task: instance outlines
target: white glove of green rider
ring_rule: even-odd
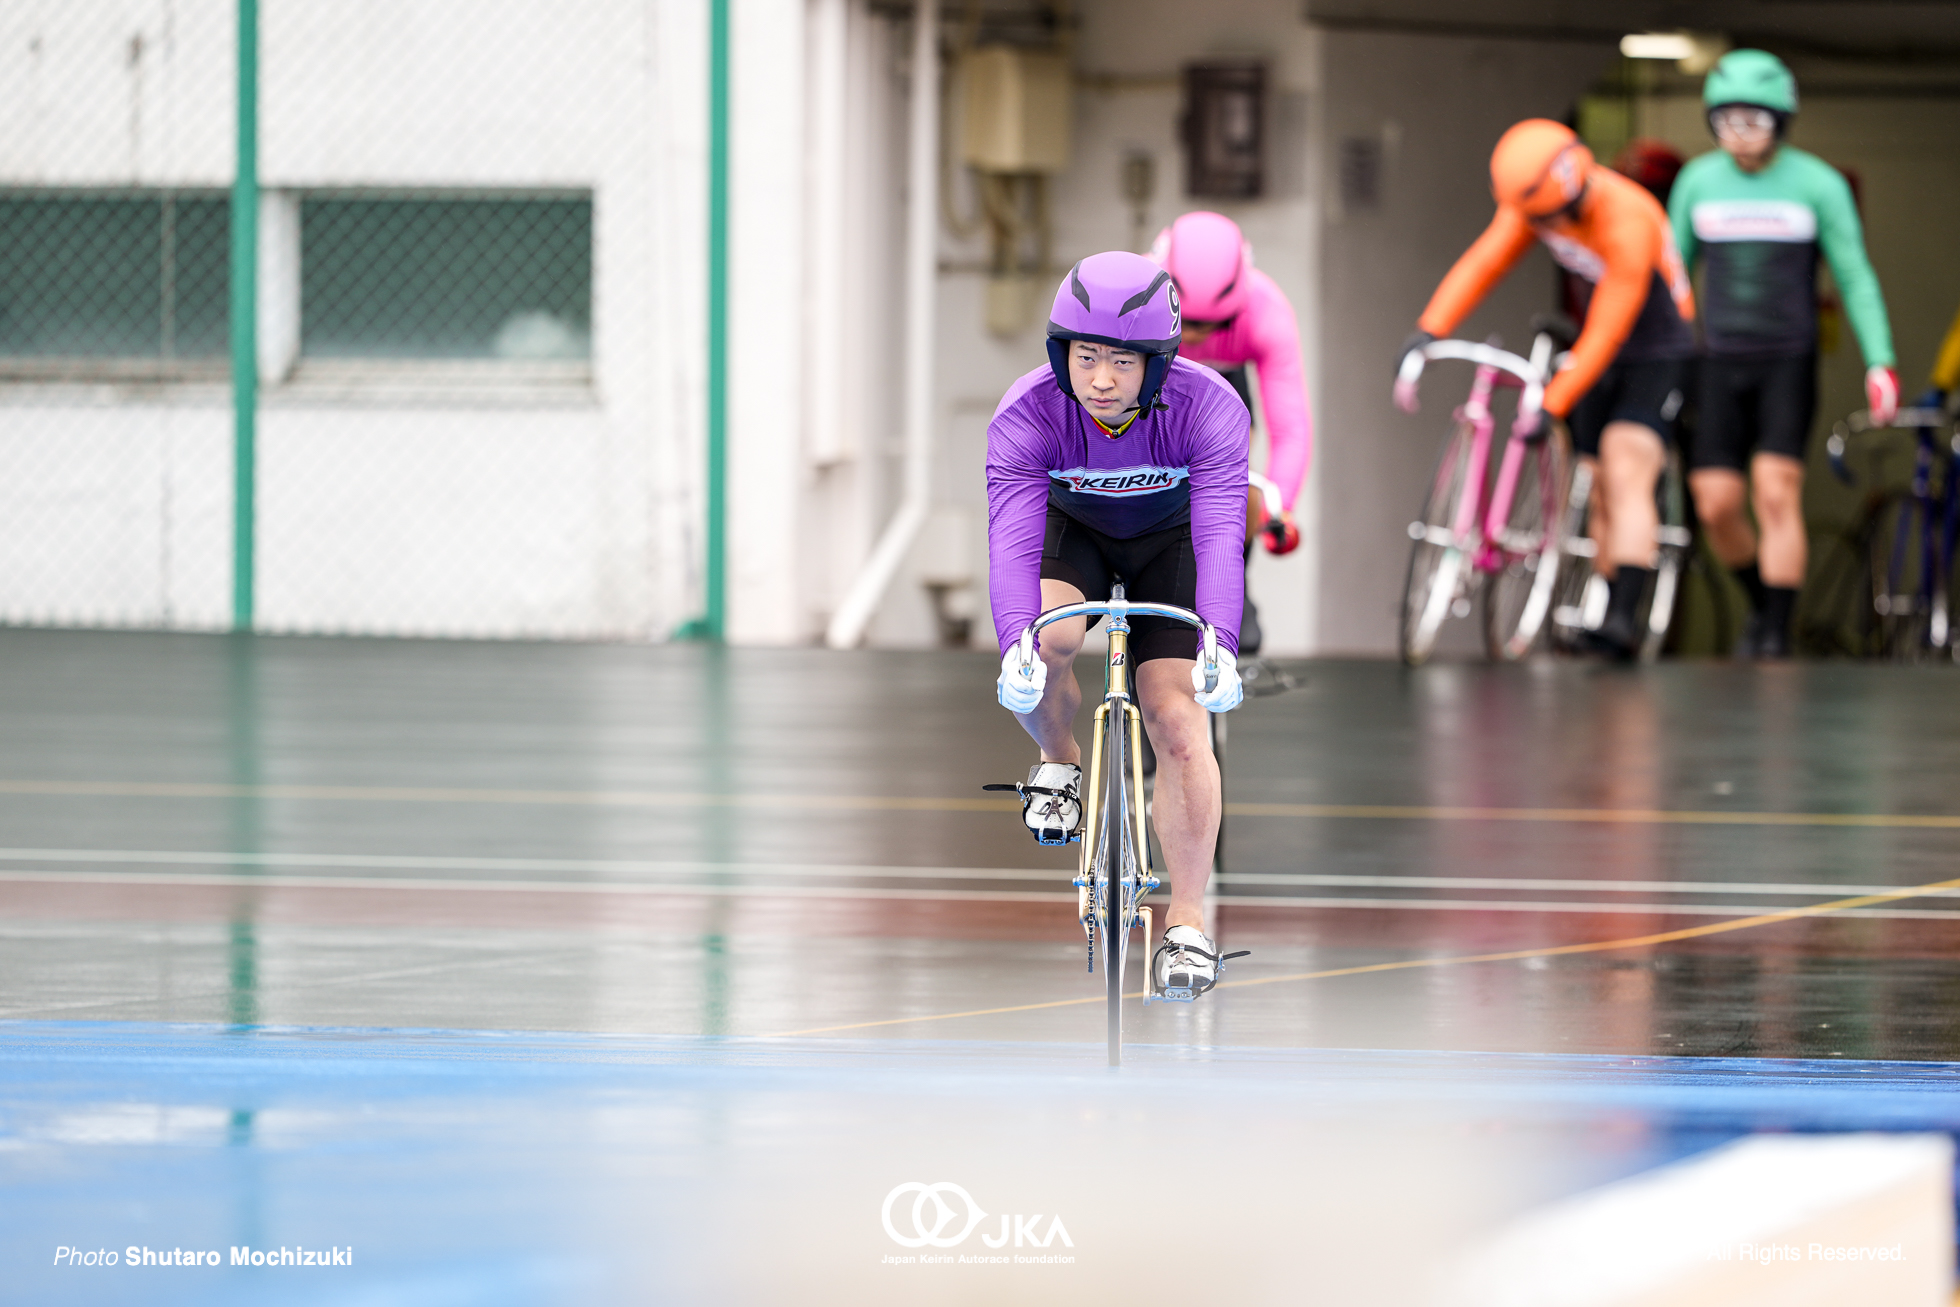
[[[1020,647],[1017,641],[1002,657],[1001,672],[997,682],[997,697],[1002,706],[1017,714],[1024,714],[1033,710],[1040,702],[1044,693],[1047,674],[1046,664],[1037,653],[1031,663],[1024,665],[1021,660]]]
[[[1202,655],[1194,666],[1192,674],[1195,701],[1213,713],[1227,712],[1238,706],[1243,699],[1244,689],[1242,680],[1236,668],[1235,656],[1221,647],[1218,651],[1217,677],[1215,686],[1208,694],[1205,690],[1206,670]]]

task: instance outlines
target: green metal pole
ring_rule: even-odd
[[[233,629],[248,632],[254,625],[255,600],[257,335],[258,208],[259,204],[257,142],[258,74],[257,0],[237,0],[237,134],[235,179],[231,197],[230,336],[234,399]]]
[[[709,211],[708,235],[707,400],[706,527],[704,575],[705,611],[681,628],[678,637],[719,641],[724,637],[726,602],[726,483],[727,477],[726,382],[729,188],[730,0],[712,0],[710,19],[710,141],[708,185]]]

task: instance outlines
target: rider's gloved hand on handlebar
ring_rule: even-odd
[[[1192,674],[1195,701],[1213,713],[1227,712],[1238,706],[1244,697],[1243,682],[1237,670],[1235,656],[1221,647],[1217,653],[1217,677],[1215,685],[1209,693],[1205,692],[1206,668],[1201,652]]]
[[[1533,412],[1522,424],[1514,425],[1513,435],[1528,442],[1535,442],[1543,439],[1550,434],[1552,418],[1541,408]]]
[[[1022,663],[1020,647],[1017,641],[1002,657],[1001,672],[997,682],[997,697],[1002,706],[1017,714],[1030,713],[1040,702],[1044,693],[1047,676],[1047,665],[1038,655],[1028,664]]]
[[[1407,338],[1398,352],[1396,366],[1397,377],[1394,394],[1395,402],[1404,412],[1413,413],[1417,411],[1419,403],[1415,386],[1401,381],[1401,369],[1408,360],[1410,354],[1419,351],[1435,341],[1436,337],[1426,330],[1418,329]]]
[[[1888,426],[1895,416],[1898,408],[1900,392],[1900,385],[1897,373],[1893,368],[1882,366],[1869,367],[1865,377],[1865,386],[1871,420],[1875,426]]]
[[[1273,555],[1285,555],[1297,549],[1301,541],[1300,532],[1290,513],[1282,513],[1272,517],[1259,529],[1265,549]]]

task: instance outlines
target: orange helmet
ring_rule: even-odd
[[[1579,200],[1595,161],[1591,153],[1570,128],[1548,119],[1529,119],[1513,125],[1500,139],[1491,158],[1492,190],[1497,203],[1521,209],[1529,217],[1548,217]]]

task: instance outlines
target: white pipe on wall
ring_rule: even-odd
[[[902,497],[899,508],[830,622],[825,639],[831,648],[850,648],[858,645],[883,595],[928,514],[931,498],[932,394],[937,263],[937,179],[939,72],[936,0],[916,0],[914,20],[908,164]]]
[[[810,199],[809,329],[810,457],[819,468],[834,465],[850,455],[843,438],[842,402],[846,333],[838,328],[844,276],[848,0],[813,0],[810,12],[811,36],[809,195]]]

